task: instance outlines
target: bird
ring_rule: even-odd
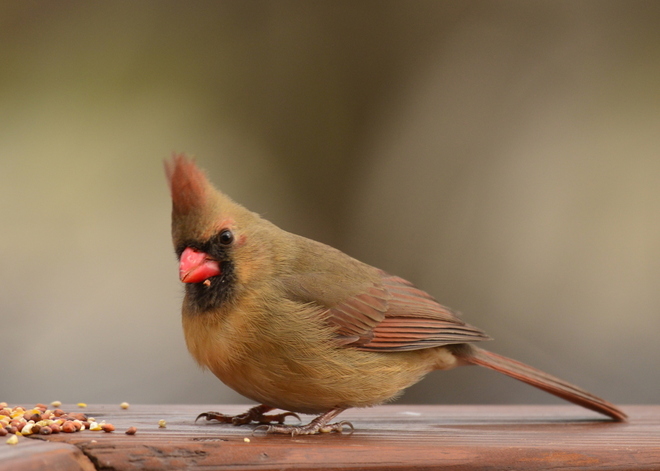
[[[487,367],[618,421],[626,421],[626,414],[611,403],[561,379],[517,361],[479,347],[474,344],[491,339],[485,332],[463,321],[457,313],[437,302],[432,296],[406,280],[362,262],[330,246],[284,230],[232,200],[213,185],[192,157],[175,153],[164,163],[172,200],[172,240],[179,263],[179,276],[185,287],[182,305],[182,323],[186,345],[194,360],[235,391],[259,404],[236,416],[210,411],[196,417],[237,425],[255,424],[266,433],[303,435],[354,430],[350,421],[331,422],[346,409],[374,406],[394,399],[433,370],[448,370],[458,366],[473,365]],[[317,416],[307,424],[293,425],[284,421],[290,416],[300,420],[299,413]]]

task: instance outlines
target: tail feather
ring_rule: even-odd
[[[472,345],[469,351],[460,352],[459,355],[465,362],[486,367],[494,370],[531,385],[571,402],[589,409],[606,415],[617,421],[625,421],[628,416],[614,405],[578,387],[558,378],[515,360],[485,350]]]

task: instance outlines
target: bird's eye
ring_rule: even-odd
[[[219,238],[221,244],[225,245],[229,245],[233,242],[234,238],[234,236],[231,230],[225,229],[220,233]]]

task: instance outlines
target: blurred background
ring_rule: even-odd
[[[556,374],[618,403],[657,403],[660,315],[660,3],[651,1],[195,1],[10,1],[0,2],[0,326],[2,333],[0,400],[28,405],[38,402],[249,403],[196,366],[186,351],[180,324],[181,287],[169,234],[170,200],[161,162],[175,151],[192,153],[220,189],[285,229],[328,243],[362,260],[413,281],[495,338],[487,347]],[[434,373],[399,399],[405,403],[559,403],[553,397],[483,368],[463,368],[445,373]]]

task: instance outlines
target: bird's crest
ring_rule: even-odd
[[[208,201],[210,184],[205,175],[196,165],[194,160],[190,159],[184,154],[173,154],[172,161],[165,161],[165,169],[171,193],[174,212],[183,215],[204,208]]]
[[[223,213],[222,207],[227,205],[228,199],[214,188],[205,175],[197,166],[194,161],[183,154],[173,154],[172,159],[165,162],[165,169],[168,180],[172,198],[172,234],[176,245],[185,240],[206,240],[217,230],[216,226]]]

